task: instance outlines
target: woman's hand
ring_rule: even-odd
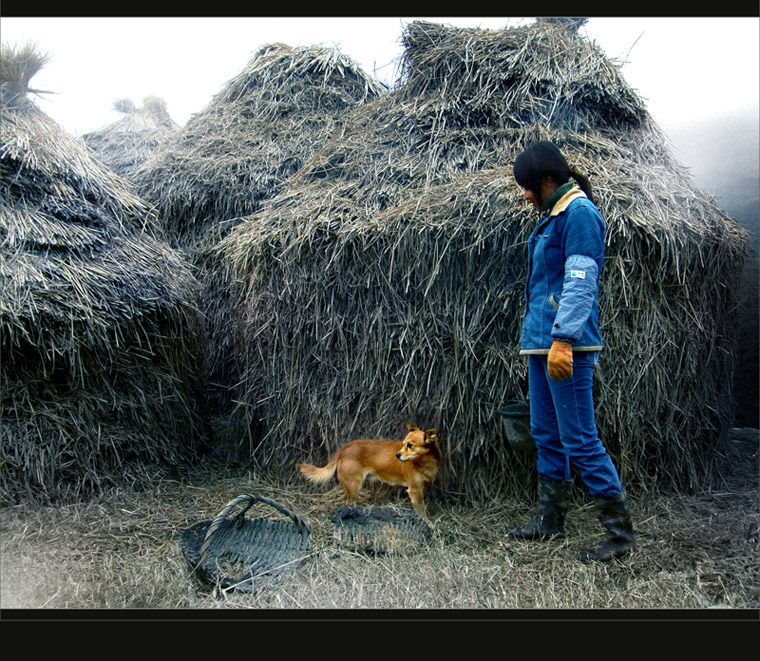
[[[573,372],[573,364],[572,347],[571,343],[559,341],[554,341],[548,355],[548,371],[550,378],[554,381],[560,381],[572,376]]]

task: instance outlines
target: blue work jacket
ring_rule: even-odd
[[[555,340],[571,342],[575,351],[601,351],[602,339],[599,329],[598,284],[603,264],[605,243],[605,224],[597,208],[576,185],[554,204],[549,214],[543,217],[529,238],[529,268],[526,286],[526,306],[520,341],[520,354],[546,354]]]

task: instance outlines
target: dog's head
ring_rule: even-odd
[[[437,445],[438,429],[422,430],[410,424],[405,424],[404,427],[408,430],[408,434],[403,441],[401,449],[397,452],[396,456],[399,460],[404,462],[416,459],[431,451]]]

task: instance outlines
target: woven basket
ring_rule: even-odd
[[[347,505],[337,508],[333,513],[332,518],[334,538],[343,546],[352,550],[374,553],[394,554],[414,551],[429,543],[431,534],[429,526],[414,511],[373,506],[365,507]]]
[[[310,542],[310,529],[300,517],[274,502],[256,495],[240,495],[232,501],[212,520],[201,521],[182,531],[179,543],[185,557],[194,572],[202,579],[225,588],[249,592],[261,583],[282,577],[295,571],[311,553]],[[245,518],[245,513],[256,502],[265,503],[291,519],[291,521]],[[230,512],[240,505],[244,505],[243,509],[230,518]]]

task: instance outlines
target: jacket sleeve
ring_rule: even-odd
[[[553,339],[575,343],[580,339],[596,299],[599,275],[598,261],[604,256],[604,224],[588,207],[581,206],[569,213],[561,234],[565,253],[564,278],[559,307],[551,333]]]
[[[595,300],[599,273],[596,261],[587,255],[574,254],[566,258],[563,288],[559,307],[551,333],[553,339],[563,341],[574,342],[579,341]]]

